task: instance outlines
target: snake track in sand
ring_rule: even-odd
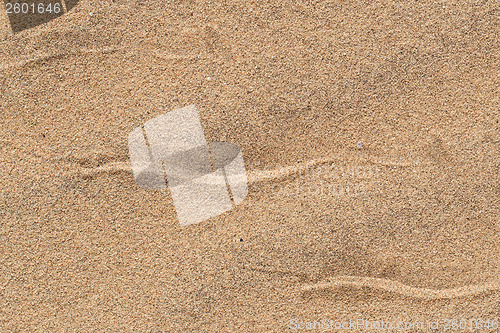
[[[500,291],[500,282],[496,281],[475,285],[454,288],[440,289],[434,289],[415,287],[410,286],[393,280],[380,278],[349,276],[339,276],[334,278],[330,278],[328,281],[314,284],[308,284],[301,287],[301,292],[309,292],[331,290],[342,288],[366,288],[388,292],[405,297],[426,300],[453,299],[454,298],[473,297],[488,293],[496,292]]]
[[[247,171],[248,184],[253,184],[268,181],[276,181],[298,173],[303,172],[317,168],[323,165],[328,165],[341,160],[339,157],[332,157],[331,158],[315,159],[307,161],[290,166],[278,166],[270,170],[251,170]],[[101,166],[93,168],[80,168],[74,172],[86,177],[92,177],[102,173],[109,173],[124,172],[132,174],[131,164],[127,162],[110,162]],[[423,165],[420,163],[416,164],[408,163],[395,163],[384,161],[373,160],[368,163],[378,165],[400,167],[407,167],[417,165]]]

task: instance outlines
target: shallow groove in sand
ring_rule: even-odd
[[[303,292],[309,292],[330,290],[333,291],[340,288],[366,288],[393,293],[405,297],[427,300],[450,299],[454,298],[473,297],[488,293],[500,291],[500,281],[492,281],[486,283],[461,287],[444,289],[434,289],[415,287],[410,286],[394,280],[380,278],[349,276],[339,276],[331,279],[325,282],[304,285],[299,289]]]
[[[55,59],[61,58],[67,56],[84,54],[99,53],[110,53],[118,51],[125,48],[111,47],[104,47],[106,48],[94,49],[87,49],[83,48],[76,51],[68,52],[64,52],[44,54],[29,58],[21,60],[17,62],[11,62],[0,66],[0,70],[4,70],[14,68],[22,67],[39,61]]]
[[[75,50],[63,52],[58,52],[39,55],[13,62],[4,63],[4,64],[0,66],[0,71],[15,68],[20,68],[33,63],[46,60],[58,59],[70,56],[92,54],[99,54],[112,53],[120,51],[127,54],[134,53],[151,55],[164,60],[183,60],[204,59],[208,59],[208,57],[197,54],[190,55],[173,53],[160,49],[134,48],[129,45],[123,45],[121,46],[112,46],[100,48],[82,48]]]
[[[270,170],[253,170],[247,171],[247,180],[249,184],[253,184],[265,181],[275,181],[280,180],[295,174],[315,169],[323,165],[331,164],[341,160],[341,157],[330,157],[332,158],[315,159],[296,164],[296,165],[280,167],[280,166]],[[106,164],[95,168],[80,168],[74,172],[86,177],[93,177],[103,173],[109,173],[124,172],[132,174],[131,164],[127,162],[110,162]],[[423,165],[420,163],[393,163],[389,161],[382,161],[372,160],[367,163],[378,165],[400,167],[407,167],[419,165]]]

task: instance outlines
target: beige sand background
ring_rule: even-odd
[[[74,10],[47,24],[12,35],[6,15],[0,14],[0,332],[290,332],[290,321],[344,320],[427,321],[434,319],[494,319],[500,317],[499,247],[500,167],[499,56],[499,7],[496,1],[143,1],[81,1]],[[198,225],[180,229],[169,192],[142,190],[135,185],[128,163],[127,135],[133,128],[166,111],[196,103],[208,141],[230,141],[241,146],[251,180],[248,198],[236,209]]]

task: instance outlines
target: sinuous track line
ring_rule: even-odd
[[[139,48],[134,50],[127,45],[123,46],[109,46],[101,48],[80,48],[76,50],[61,52],[57,52],[46,54],[41,54],[13,62],[4,62],[0,67],[0,71],[11,69],[18,69],[24,66],[41,61],[45,61],[61,59],[72,56],[79,56],[89,54],[102,54],[118,52],[123,52],[128,54],[133,53],[152,55],[163,60],[188,60],[206,58],[208,57],[197,55],[185,55],[172,53],[156,49]]]
[[[473,297],[483,294],[500,291],[500,281],[494,281],[482,284],[454,288],[442,289],[436,289],[422,288],[409,286],[399,282],[388,279],[368,277],[346,276],[340,276],[332,278],[325,282],[305,285],[299,289],[303,292],[333,290],[340,288],[350,287],[357,288],[367,288],[389,292],[406,297],[427,300],[450,299],[454,298]]]
[[[293,174],[313,168],[321,164],[328,163],[325,161],[314,161],[312,162],[307,162],[294,166],[283,167],[272,170],[253,170],[247,172],[247,182],[251,184],[269,180],[277,180],[288,177]],[[125,162],[112,162],[96,168],[88,168],[77,170],[77,172],[84,176],[93,176],[102,173],[126,172],[132,174],[132,170],[130,164]]]
[[[406,162],[392,161],[386,159],[382,159],[372,155],[366,155],[360,160],[359,154],[355,153],[350,156],[343,154],[338,154],[320,159],[313,159],[292,165],[288,166],[277,166],[273,169],[263,170],[247,170],[247,180],[248,184],[253,184],[268,181],[275,181],[283,179],[292,175],[314,169],[324,165],[330,165],[337,162],[354,164],[399,167],[407,167],[424,166],[428,161],[415,160]],[[94,177],[100,174],[112,174],[118,172],[124,172],[132,175],[132,169],[129,162],[119,161],[110,161],[98,167],[91,168],[75,165],[73,173],[86,177]],[[68,152],[67,156],[61,157],[57,157],[40,151],[32,152],[26,152],[27,154],[39,157],[44,157],[47,161],[51,161],[57,163],[69,163],[68,156],[75,158],[83,158],[84,154],[80,152]],[[4,144],[9,145],[13,148],[22,148],[5,139]],[[103,156],[108,155],[103,151]]]
[[[124,48],[112,47],[105,47],[100,49],[82,48],[76,51],[68,52],[59,52],[47,54],[43,54],[32,57],[26,59],[22,59],[16,62],[5,63],[0,67],[0,71],[15,68],[19,68],[36,62],[63,58],[67,56],[77,55],[81,55],[95,53],[95,54],[102,53],[112,53],[120,50]]]
[[[247,172],[247,180],[249,184],[270,180],[276,180],[281,179],[298,172],[307,170],[326,162],[322,161],[316,161],[312,162],[306,162],[298,165],[279,168],[272,170],[253,170]],[[111,173],[120,171],[132,174],[132,170],[130,164],[126,162],[112,162],[96,168],[86,168],[75,171],[85,176],[93,176],[102,173]]]
[[[332,158],[318,159],[307,161],[291,166],[280,167],[280,166],[270,170],[253,170],[247,171],[247,183],[252,184],[267,181],[276,181],[297,173],[302,172],[316,168],[322,165],[330,164],[340,160],[337,156]],[[99,167],[93,168],[81,168],[75,171],[84,176],[95,176],[102,173],[126,172],[131,174],[132,170],[130,164],[127,162],[111,162]],[[404,164],[398,163],[393,163],[386,161],[370,161],[374,164],[385,165],[389,165],[397,167],[405,167],[414,166],[415,164],[408,163]]]

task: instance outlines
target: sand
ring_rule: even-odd
[[[425,323],[421,331],[444,331],[445,319],[466,319],[467,330],[474,322],[500,319],[499,240],[500,178],[499,7],[496,1],[377,1],[373,2],[313,1],[97,1],[83,0],[67,13],[42,25],[13,33],[3,9],[0,19],[0,332],[294,332],[314,321],[343,322],[355,321]],[[228,141],[241,146],[249,179],[249,196],[233,210],[196,225],[180,228],[169,191],[143,190],[135,184],[129,162],[127,138],[131,130],[158,115],[191,104],[197,105],[207,141]],[[349,331],[370,332],[370,326],[359,326]],[[481,332],[496,332],[495,326],[482,327]],[[438,319],[438,330],[428,329]]]

